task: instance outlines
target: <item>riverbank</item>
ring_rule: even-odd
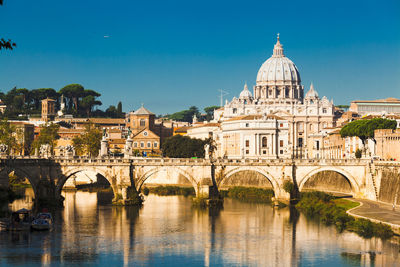
[[[224,197],[228,197],[239,200],[243,202],[262,203],[272,203],[272,199],[274,196],[274,191],[271,189],[267,189],[251,187],[247,187],[235,186],[236,187],[232,187],[227,190],[220,190],[221,195]]]
[[[398,207],[393,211],[393,205],[387,203],[379,202],[369,200],[355,199],[351,199],[362,204],[357,207],[349,210],[348,209],[347,213],[352,216],[358,218],[362,218],[371,220],[373,222],[386,224],[390,226],[396,235],[400,235],[400,208]]]
[[[157,186],[155,187],[143,187],[142,191],[144,195],[149,195],[147,194],[151,193],[162,196],[180,195],[187,196],[195,196],[195,191],[193,187],[189,187],[169,186]]]
[[[333,198],[333,196],[322,192],[314,191],[316,192],[305,192],[301,194],[301,198],[296,207],[307,216],[319,220],[327,225],[335,225],[339,231],[348,230],[356,233],[362,237],[366,238],[377,237],[384,239],[392,237],[394,233],[390,226],[385,224],[373,222],[371,220],[364,218],[355,218],[347,213],[348,210],[352,210],[359,206],[359,203],[350,200]]]

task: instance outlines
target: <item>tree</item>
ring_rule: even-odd
[[[195,157],[204,158],[205,151],[204,148],[206,141],[201,139],[191,138],[187,136],[176,135],[166,139],[162,146],[163,155],[173,158],[186,158]]]
[[[91,95],[87,95],[81,100],[80,104],[81,108],[85,110],[86,112],[86,116],[90,118],[91,112],[94,106],[98,105],[102,105],[102,102],[98,100],[95,99],[95,96]]]
[[[56,145],[57,139],[59,139],[58,130],[59,132],[60,125],[54,123],[50,123],[43,126],[40,131],[38,138],[33,142],[33,148],[34,146],[37,150],[38,149],[43,145],[49,145],[50,147],[51,153],[53,156],[54,152],[54,149]]]
[[[117,109],[117,115],[120,119],[121,118],[123,117],[122,106],[122,102],[120,102],[122,101],[118,102]]]
[[[8,146],[7,154],[9,155],[11,151],[11,149],[13,149],[17,148],[17,142],[15,134],[16,130],[15,126],[11,125],[7,120],[8,119],[4,119],[0,121],[0,143]]]
[[[206,119],[206,121],[210,121],[210,120],[214,119],[214,110],[219,108],[219,106],[208,106],[210,107],[205,107],[204,110],[206,113],[205,121]]]
[[[95,126],[95,125],[90,123],[86,125],[85,129],[85,133],[83,135],[74,137],[72,141],[73,143],[74,148],[78,155],[81,155],[86,154],[90,156],[94,156],[94,157],[98,156],[101,145],[101,143],[102,133],[100,129]]]
[[[201,114],[199,112],[198,108],[195,106],[191,106],[188,110],[184,110],[179,112],[173,113],[174,114],[168,116],[168,118],[177,121],[182,121],[189,122],[191,123],[193,119],[194,114],[195,115],[199,118]]]
[[[82,85],[78,84],[71,84],[62,88],[59,92],[59,94],[61,94],[68,99],[69,99],[69,109],[70,109],[74,108],[77,113],[78,111],[78,99],[84,95],[84,88]],[[72,103],[73,105],[75,107],[72,107]]]
[[[14,46],[15,48],[16,46],[16,44],[9,39],[8,41],[3,38],[1,38],[0,41],[0,50],[3,49],[7,49],[12,50]],[[0,5],[3,5],[3,0],[0,0]]]
[[[364,146],[367,140],[372,139],[375,143],[374,134],[375,129],[396,129],[397,124],[396,121],[382,118],[374,118],[372,119],[366,119],[358,120],[351,122],[343,127],[340,132],[341,137],[349,137],[356,136],[360,138]]]

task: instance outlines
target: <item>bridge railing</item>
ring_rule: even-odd
[[[126,158],[124,157],[113,157],[115,156],[99,157],[76,156],[70,157],[49,157],[49,158],[33,156],[2,156],[0,160],[11,160],[9,159],[18,160],[53,160],[59,163],[100,164],[98,163],[117,164],[127,163],[136,164],[183,164],[187,165],[198,164],[204,164],[208,165],[212,163],[209,159],[193,158],[155,158],[133,157]],[[264,165],[274,164],[283,165],[290,165],[294,164],[299,165],[349,165],[353,164],[360,165],[368,164],[372,161],[368,159],[276,159],[254,158],[238,159],[226,158],[224,159],[216,159],[212,162],[218,165],[249,165],[247,164]],[[388,161],[389,162],[379,161],[373,161],[377,164],[389,164],[393,165],[400,164],[400,162]]]

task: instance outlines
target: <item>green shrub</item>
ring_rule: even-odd
[[[289,180],[286,180],[283,185],[283,187],[284,191],[292,195],[294,191],[295,188],[293,182]]]
[[[193,187],[187,187],[169,186],[159,186],[152,188],[148,188],[149,192],[152,193],[159,195],[165,196],[170,195],[182,195],[184,196],[195,195],[195,191]]]
[[[149,188],[145,187],[143,189],[143,194],[147,196],[148,195],[150,191]]]
[[[271,199],[274,195],[274,191],[271,189],[267,189],[248,187],[242,187],[236,186],[238,187],[233,187],[228,190],[227,196],[233,198],[246,202],[271,203]]]
[[[207,203],[208,198],[204,197],[196,197],[192,199],[192,203],[194,207],[205,209],[203,208],[207,208],[208,204]]]
[[[318,218],[319,220],[328,225],[333,224],[336,226],[339,231],[347,230],[352,231],[365,238],[370,238],[373,236],[379,237],[385,239],[389,238],[393,236],[393,232],[389,226],[379,223],[374,223],[366,219],[355,219],[347,214],[346,210],[357,206],[358,204],[348,200],[340,199],[335,199],[332,195],[322,192],[314,191],[312,192],[305,192],[301,194],[301,198],[296,207],[303,212],[306,216]]]
[[[355,152],[355,156],[358,160],[359,159],[362,157],[362,151],[359,149],[358,148]]]

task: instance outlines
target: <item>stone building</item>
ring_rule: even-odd
[[[15,136],[17,143],[17,147],[16,151],[12,151],[14,155],[29,155],[31,151],[30,152],[31,145],[34,139],[34,125],[26,122],[20,121],[9,121],[11,125],[15,127],[15,132],[12,134]]]
[[[220,130],[217,133],[217,152],[219,157],[236,158],[289,158],[291,155],[290,146],[288,146],[289,140],[289,128],[288,121],[280,117],[273,115],[245,115],[229,119],[221,122]]]
[[[363,116],[364,115],[370,114],[374,115],[391,114],[400,114],[400,99],[392,98],[385,98],[387,99],[371,100],[363,100],[365,101],[360,100],[352,101],[350,107],[350,111],[356,112],[357,113]]]
[[[383,160],[393,160],[400,161],[400,128],[395,130],[387,129],[383,129],[375,130],[374,134],[376,142],[376,156]]]
[[[304,87],[301,83],[300,74],[296,66],[290,59],[285,56],[283,48],[278,35],[278,40],[274,47],[272,56],[263,63],[257,74],[256,84],[253,88],[253,95],[248,89],[246,83],[238,98],[234,97],[230,102],[226,101],[225,105],[221,108],[214,111],[214,119],[221,122],[237,117],[247,115],[274,115],[287,121],[289,131],[288,136],[288,141],[286,145],[286,151],[290,151],[293,157],[308,157],[309,151],[312,150],[307,139],[313,134],[319,133],[323,128],[331,128],[335,126],[335,111],[333,102],[324,97],[320,98],[312,83],[309,90],[304,97]]]
[[[43,121],[52,121],[56,115],[55,104],[56,104],[56,100],[48,98],[42,100],[42,105],[41,116]]]
[[[137,111],[128,113],[125,120],[126,126],[131,132],[131,137],[133,141],[132,147],[134,151],[137,150],[141,152],[161,154],[161,144],[163,140],[167,137],[172,136],[172,129],[164,127],[163,123],[157,124],[155,122],[155,114],[151,112],[142,106]]]

